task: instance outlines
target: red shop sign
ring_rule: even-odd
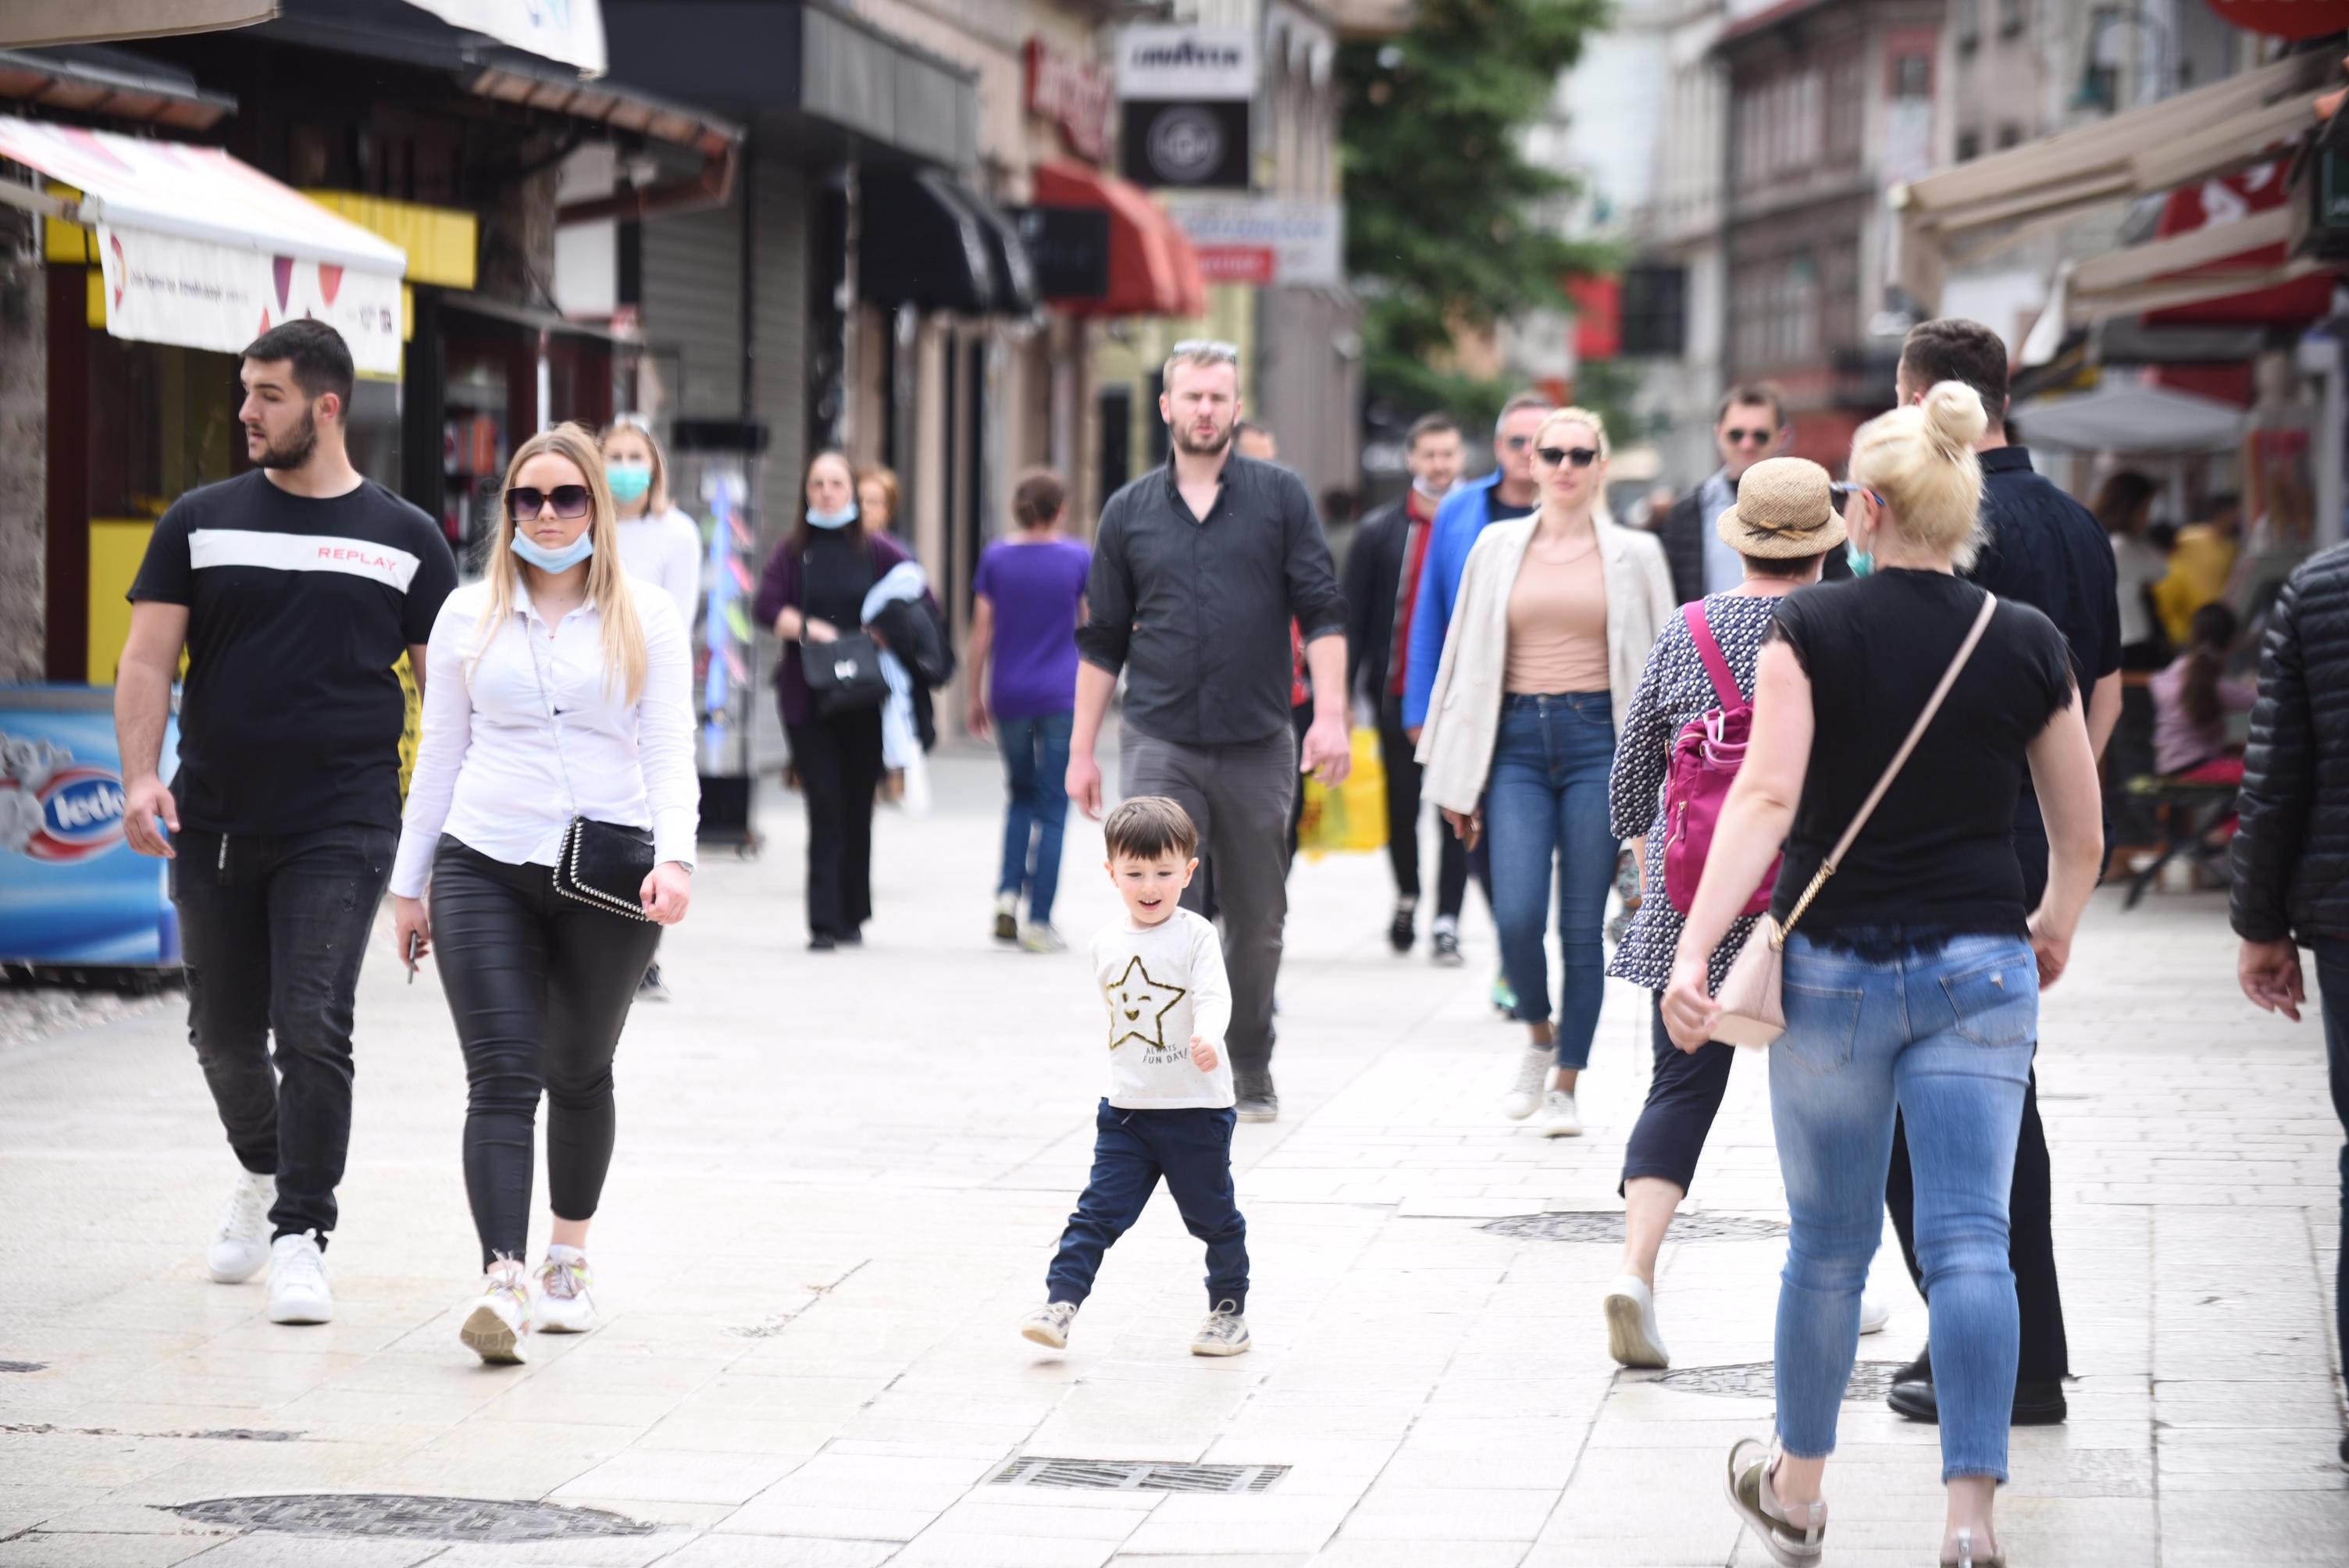
[[[2261,34],[2295,40],[2319,37],[2349,28],[2349,0],[2207,0],[2210,7],[2220,17],[2237,26]]]
[[[1114,87],[1109,72],[1099,65],[1081,61],[1052,47],[1040,37],[1030,37],[1025,47],[1025,105],[1028,111],[1060,127],[1072,152],[1097,164],[1106,161],[1109,149],[1109,130],[1114,100]]]
[[[1269,285],[1278,280],[1278,256],[1271,247],[1201,245],[1195,248],[1204,280],[1211,284],[1242,284]]]

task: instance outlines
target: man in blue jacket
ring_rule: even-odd
[[[1449,493],[1436,512],[1411,622],[1402,713],[1406,735],[1415,744],[1420,736],[1465,563],[1478,536],[1489,523],[1528,515],[1538,505],[1539,492],[1533,472],[1535,437],[1555,405],[1540,393],[1523,392],[1508,399],[1496,424],[1494,443],[1497,469],[1483,478],[1461,483]],[[1487,845],[1481,840],[1470,851],[1470,868],[1490,901]],[[1503,976],[1495,979],[1493,998],[1495,1007],[1513,1013],[1516,1003]]]

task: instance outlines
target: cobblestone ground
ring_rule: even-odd
[[[1596,1305],[1617,1247],[1494,1222],[1552,1212],[1613,1214],[1619,1151],[1648,1074],[1643,995],[1612,993],[1583,1100],[1588,1137],[1549,1142],[1497,1114],[1518,1042],[1484,1003],[1495,947],[1477,909],[1464,971],[1388,953],[1384,861],[1347,857],[1299,867],[1281,1001],[1280,1122],[1238,1130],[1239,1184],[1255,1259],[1254,1354],[1211,1362],[1186,1354],[1201,1308],[1197,1249],[1163,1202],[1114,1253],[1063,1357],[1015,1336],[1087,1166],[1101,1026],[1081,960],[999,952],[985,940],[996,839],[993,766],[978,753],[942,760],[936,816],[883,816],[870,945],[821,959],[802,953],[796,802],[771,793],[763,861],[713,860],[663,959],[677,1001],[638,1009],[619,1057],[620,1148],[593,1246],[608,1323],[591,1337],[540,1341],[526,1369],[483,1369],[454,1336],[475,1256],[458,1161],[464,1078],[436,984],[405,985],[382,932],[359,995],[357,1119],[332,1264],[338,1317],[322,1328],[267,1325],[262,1286],[209,1284],[201,1253],[233,1168],[172,1005],[0,1053],[0,1563],[902,1565],[1750,1565],[1716,1479],[1729,1441],[1769,1428],[1749,1369],[1768,1360],[1780,1242],[1773,1233],[1675,1242],[1662,1260],[1662,1325],[1682,1369],[1728,1368],[1690,1388],[1613,1367]],[[2238,998],[2219,901],[2168,895],[2128,914],[2101,899],[2047,1015],[2041,1058],[2076,1380],[2069,1426],[2018,1432],[2002,1530],[2016,1567],[2349,1562],[2337,1348],[2328,1342],[2337,1146],[2316,1030],[2260,1017]],[[1856,1399],[1830,1476],[1834,1564],[1930,1563],[1940,1519],[1934,1434]],[[1696,1188],[1701,1214],[1768,1223],[1784,1218],[1758,1062],[1743,1062]],[[1054,1486],[1117,1478],[1095,1467],[1010,1467],[1022,1457],[1238,1466],[1237,1495]],[[1112,913],[1095,827],[1072,824],[1061,923],[1085,934]],[[1924,1312],[1887,1253],[1876,1274],[1897,1306],[1864,1358],[1904,1360],[1924,1336]],[[548,1502],[606,1514],[366,1502],[367,1493]]]

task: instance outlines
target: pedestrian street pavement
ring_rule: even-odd
[[[874,924],[862,951],[803,952],[799,802],[769,786],[762,860],[713,854],[662,959],[675,1001],[636,1009],[618,1057],[619,1149],[591,1246],[606,1326],[584,1338],[537,1338],[527,1367],[485,1369],[455,1337],[477,1258],[459,1166],[464,1076],[434,975],[406,985],[382,921],[358,999],[357,1118],[330,1263],[337,1317],[326,1327],[269,1326],[263,1286],[210,1284],[202,1253],[233,1171],[173,1003],[0,1053],[0,1564],[673,1564],[679,1568],[1690,1568],[1765,1561],[1729,1512],[1718,1478],[1733,1439],[1764,1433],[1782,1207],[1759,1058],[1743,1059],[1694,1191],[1692,1233],[1664,1252],[1659,1305],[1676,1373],[1621,1373],[1608,1357],[1598,1297],[1616,1268],[1617,1169],[1648,1073],[1646,997],[1614,986],[1582,1099],[1588,1136],[1551,1142],[1498,1115],[1521,1037],[1487,1006],[1494,938],[1473,898],[1464,970],[1389,953],[1384,858],[1340,856],[1296,868],[1279,1023],[1280,1121],[1238,1129],[1236,1156],[1254,1264],[1251,1354],[1218,1362],[1187,1354],[1203,1307],[1200,1252],[1163,1200],[1112,1253],[1062,1355],[1017,1337],[1088,1164],[1102,1028],[1081,939],[1114,913],[1096,825],[1071,822],[1061,921],[1080,952],[1030,956],[987,942],[999,794],[992,757],[970,748],[936,760],[936,813],[880,815]],[[2068,1426],[2018,1431],[1999,1520],[2014,1568],[2349,1563],[2338,1346],[2329,1342],[2340,1132],[2325,1099],[2319,1026],[2261,1017],[2239,998],[2220,900],[2170,894],[2127,913],[2101,895],[2045,1015],[2041,1066],[2075,1371]],[[1867,1398],[1847,1404],[1830,1487],[1830,1564],[1911,1568],[1932,1562],[1941,1518],[1935,1437]],[[1926,1326],[1887,1235],[1875,1282],[1896,1305],[1889,1333],[1862,1341],[1864,1366],[1907,1359]]]

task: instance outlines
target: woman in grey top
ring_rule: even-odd
[[[1610,1352],[1625,1367],[1669,1367],[1654,1309],[1653,1290],[1660,1251],[1725,1092],[1734,1048],[1718,1040],[1684,1054],[1670,1040],[1659,1009],[1651,1009],[1654,1065],[1646,1103],[1628,1140],[1619,1191],[1626,1201],[1626,1243],[1618,1276],[1603,1299]],[[1669,620],[1652,649],[1621,728],[1609,787],[1612,833],[1640,844],[1644,894],[1607,972],[1661,995],[1685,919],[1664,890],[1664,858],[1668,836],[1663,791],[1675,742],[1684,725],[1723,705],[1684,613]],[[1702,600],[1703,619],[1741,692],[1750,698],[1758,655],[1784,595],[1819,578],[1823,562],[1846,536],[1826,469],[1804,459],[1780,458],[1756,464],[1742,478],[1736,504],[1716,521],[1718,532],[1744,560],[1744,580],[1738,588]],[[1723,980],[1755,917],[1740,917],[1711,958],[1713,983]],[[1871,1298],[1863,1315],[1864,1332],[1883,1327],[1886,1313]]]

